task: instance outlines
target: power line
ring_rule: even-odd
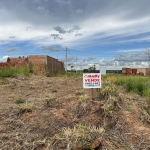
[[[68,50],[66,45],[66,47],[66,73],[67,71],[67,52]]]
[[[146,51],[148,51],[148,55],[149,67],[149,76],[150,74],[150,49],[148,50]]]

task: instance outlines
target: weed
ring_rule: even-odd
[[[29,63],[28,68],[30,73],[32,73],[37,74],[38,68],[34,63]]]
[[[25,100],[21,98],[17,99],[15,102],[16,104],[25,103]]]
[[[146,88],[150,88],[150,81],[148,80],[145,84]]]
[[[97,137],[97,138],[103,134],[104,130],[103,128],[94,126],[89,126],[85,124],[78,124],[76,125],[72,128],[63,128],[61,131],[61,133],[57,134],[56,137],[58,140],[61,140],[67,143],[71,143],[70,144],[72,147],[76,145],[80,145],[84,146],[85,145],[89,145],[94,138]]]
[[[150,105],[150,82],[148,77],[137,77],[139,76],[135,77],[137,76],[132,77],[126,76],[117,76],[116,78],[116,82],[115,80],[111,81],[113,80],[109,80],[111,78],[108,76],[105,78],[107,79],[112,82],[116,84],[117,85],[123,86],[126,90],[128,92],[133,92],[137,93],[142,96],[146,97],[148,105]]]
[[[107,116],[112,116],[113,117],[115,111],[118,107],[118,104],[115,97],[109,97],[102,107],[101,107],[103,110],[104,115]]]
[[[28,67],[24,67],[20,69],[20,74],[21,74],[28,77],[30,76],[30,72]]]
[[[116,86],[112,84],[108,84],[110,85],[103,85],[103,88],[97,90],[97,95],[99,98],[104,100],[109,98],[111,96],[117,96],[118,92]]]
[[[56,98],[56,95],[52,94],[47,94],[46,97],[46,102],[48,107],[50,107],[50,102],[56,100],[57,96]]]
[[[117,77],[113,76],[108,76],[107,78],[107,82],[108,81],[112,83],[115,83],[117,81]]]
[[[56,98],[56,95],[54,94],[50,94],[52,93],[46,95],[46,99],[53,100],[57,99]]]
[[[53,93],[57,93],[57,90],[52,90]]]
[[[85,102],[85,103],[89,101],[90,99],[90,97],[86,94],[84,95],[79,96],[78,101],[81,102]]]
[[[33,106],[34,105],[26,104],[25,105],[21,107],[20,112],[21,113],[23,113],[32,112]]]
[[[78,96],[83,95],[84,91],[82,90],[76,90],[75,92],[76,96]]]
[[[130,78],[132,79],[127,80],[124,86],[126,88],[127,92],[135,92],[141,95],[142,97],[145,88],[145,84],[141,81],[143,80],[138,80],[134,79]]]
[[[0,72],[0,76],[1,78],[10,77],[15,77],[16,73],[17,75],[17,70],[15,68],[11,68],[9,69],[1,69]]]
[[[146,98],[148,106],[150,106],[150,89],[145,89],[147,90],[144,90],[143,94]]]

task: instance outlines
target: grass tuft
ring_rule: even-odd
[[[16,104],[25,103],[25,100],[21,98],[17,99],[15,102]]]
[[[59,91],[55,90],[52,90],[53,93],[57,93]]]
[[[32,112],[33,108],[33,106],[29,104],[27,104],[21,107],[23,108],[20,109],[20,113],[25,113]]]
[[[64,128],[62,129],[60,134],[57,134],[56,138],[61,141],[64,141],[66,143],[70,143],[71,148],[72,147],[75,147],[75,145],[83,145],[81,146],[89,145],[95,138],[99,138],[104,133],[104,129],[100,127],[93,126],[89,126],[84,124],[78,124],[73,127],[74,128],[68,128],[70,127]]]
[[[103,100],[107,100],[110,96],[111,97],[115,96],[113,97],[117,96],[118,93],[117,88],[115,85],[111,84],[104,84],[102,88],[98,89],[97,90],[97,97],[98,97]]]

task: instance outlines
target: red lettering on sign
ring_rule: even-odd
[[[85,82],[100,82],[100,79],[85,79]]]
[[[100,75],[88,75],[87,78],[100,78]]]

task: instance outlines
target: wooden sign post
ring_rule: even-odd
[[[92,87],[91,91],[92,89],[92,94],[91,99],[94,100],[95,100],[94,91]]]

